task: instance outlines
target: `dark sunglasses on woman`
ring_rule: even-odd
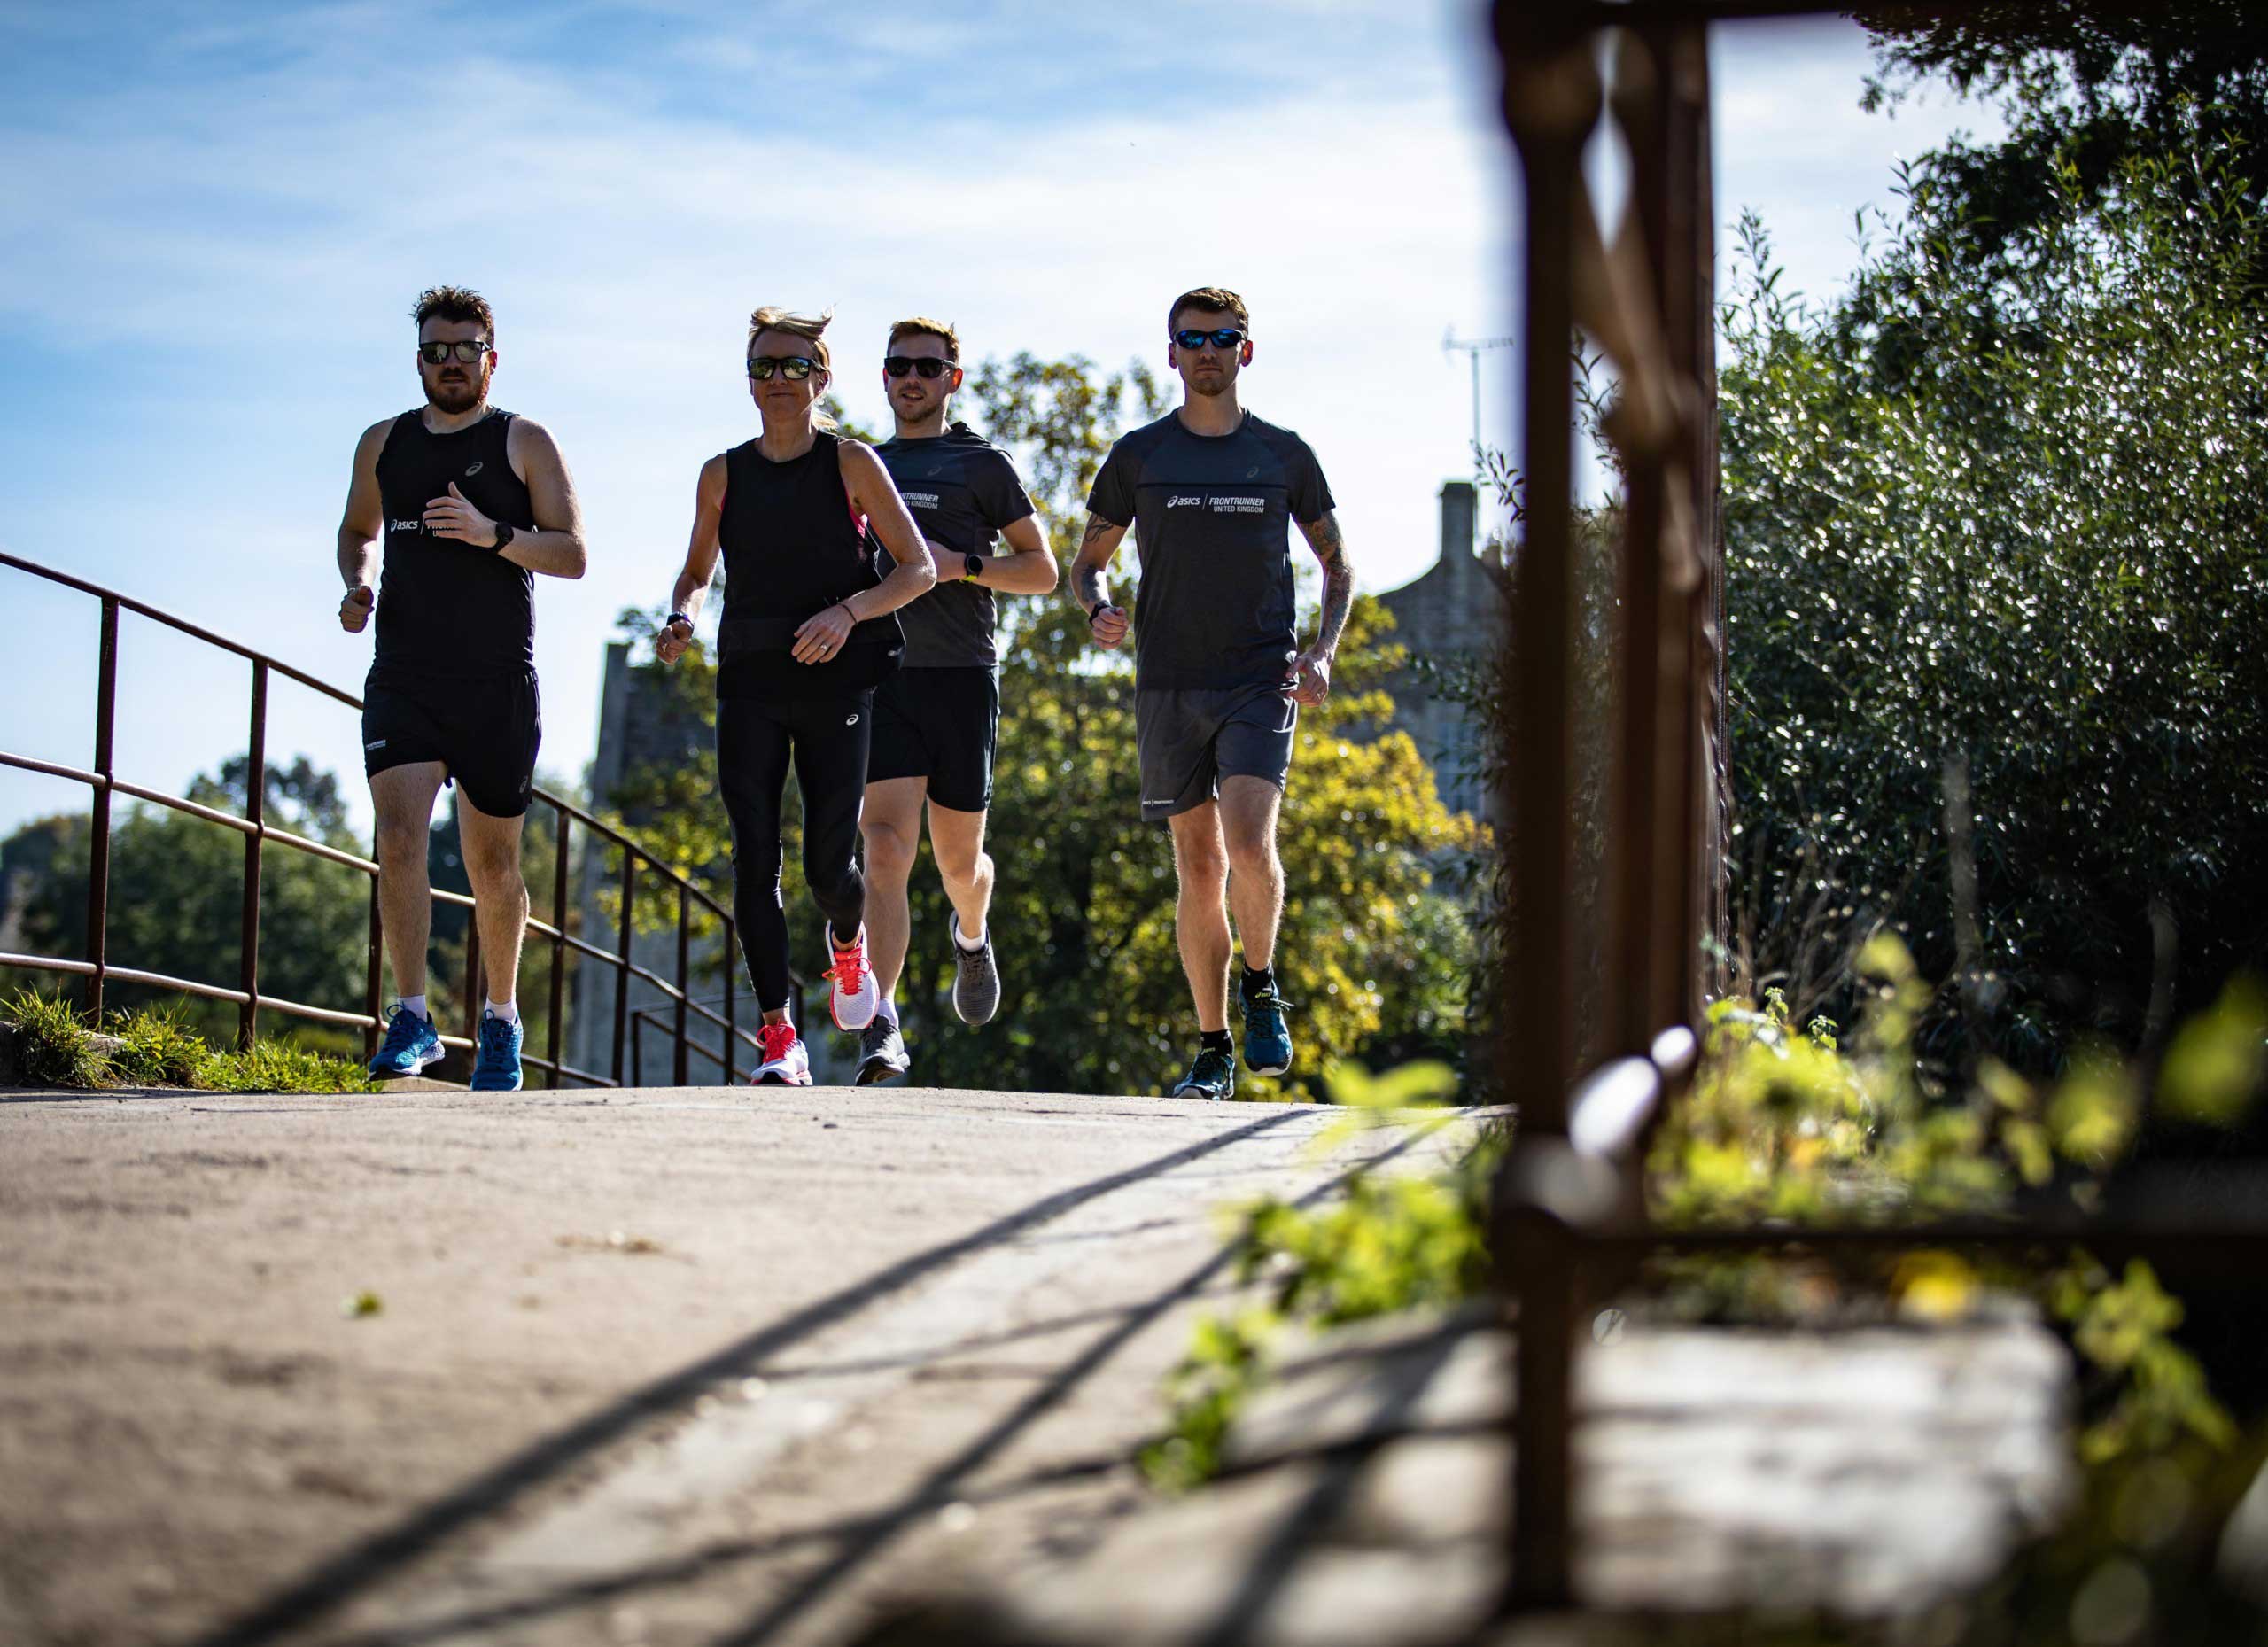
[[[768,381],[776,372],[792,382],[806,380],[815,369],[815,363],[812,359],[801,356],[776,357],[751,357],[748,362],[748,375],[756,381]]]
[[[911,371],[925,380],[932,380],[956,368],[957,362],[936,358],[914,358],[893,354],[885,357],[883,364],[886,374],[892,378],[903,378]]]
[[[1192,351],[1201,348],[1208,343],[1217,349],[1224,351],[1234,348],[1243,342],[1247,335],[1241,329],[1223,328],[1209,331],[1190,329],[1178,330],[1172,335],[1180,347]]]

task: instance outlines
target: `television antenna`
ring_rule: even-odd
[[[1484,352],[1514,346],[1519,340],[1514,337],[1458,339],[1452,326],[1445,331],[1442,346],[1444,355],[1462,351],[1467,354],[1471,368],[1472,396],[1472,450],[1477,473],[1480,464],[1480,356]]]

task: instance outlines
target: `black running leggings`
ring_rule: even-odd
[[[871,689],[852,694],[767,700],[719,699],[717,728],[719,785],[734,836],[734,913],[744,955],[762,1010],[786,1008],[790,997],[789,943],[780,883],[783,853],[781,815],[791,760],[804,802],[804,871],[812,895],[835,935],[856,935],[863,920],[865,883],[856,855],[871,735]]]

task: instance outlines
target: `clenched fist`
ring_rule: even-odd
[[[350,633],[359,633],[366,627],[374,607],[375,593],[369,585],[358,583],[346,591],[340,603],[338,614],[342,629]]]

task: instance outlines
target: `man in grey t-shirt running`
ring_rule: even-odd
[[[1293,1051],[1272,960],[1284,892],[1275,824],[1291,762],[1297,705],[1324,703],[1354,582],[1325,478],[1305,441],[1241,408],[1236,380],[1254,357],[1248,308],[1236,293],[1210,286],[1185,292],[1169,307],[1169,362],[1183,379],[1185,398],[1175,412],[1119,439],[1097,476],[1071,586],[1099,645],[1115,649],[1135,633],[1137,726],[1143,819],[1170,826],[1178,879],[1177,934],[1201,1032],[1196,1060],[1171,1093],[1218,1100],[1234,1093],[1234,1053],[1226,1026],[1231,910],[1244,954],[1239,992],[1245,1021],[1244,1059],[1255,1075],[1287,1071]],[[1324,567],[1319,634],[1304,650],[1298,648],[1287,528],[1297,524]],[[1136,525],[1142,579],[1134,618],[1110,602],[1105,579],[1129,525]]]
[[[906,643],[902,668],[877,689],[862,825],[866,852],[869,952],[882,1003],[862,1035],[858,1084],[903,1076],[910,1067],[894,1000],[911,940],[908,890],[926,805],[931,851],[953,912],[948,924],[955,964],[954,1009],[966,1023],[983,1024],[996,1012],[1001,988],[988,919],[995,864],[983,849],[999,706],[995,594],[1046,594],[1057,585],[1058,568],[1008,454],[948,416],[950,398],[963,382],[956,330],[948,323],[917,315],[892,326],[883,362],[883,386],[896,421],[896,436],[876,448],[928,543],[937,585],[898,612]]]

